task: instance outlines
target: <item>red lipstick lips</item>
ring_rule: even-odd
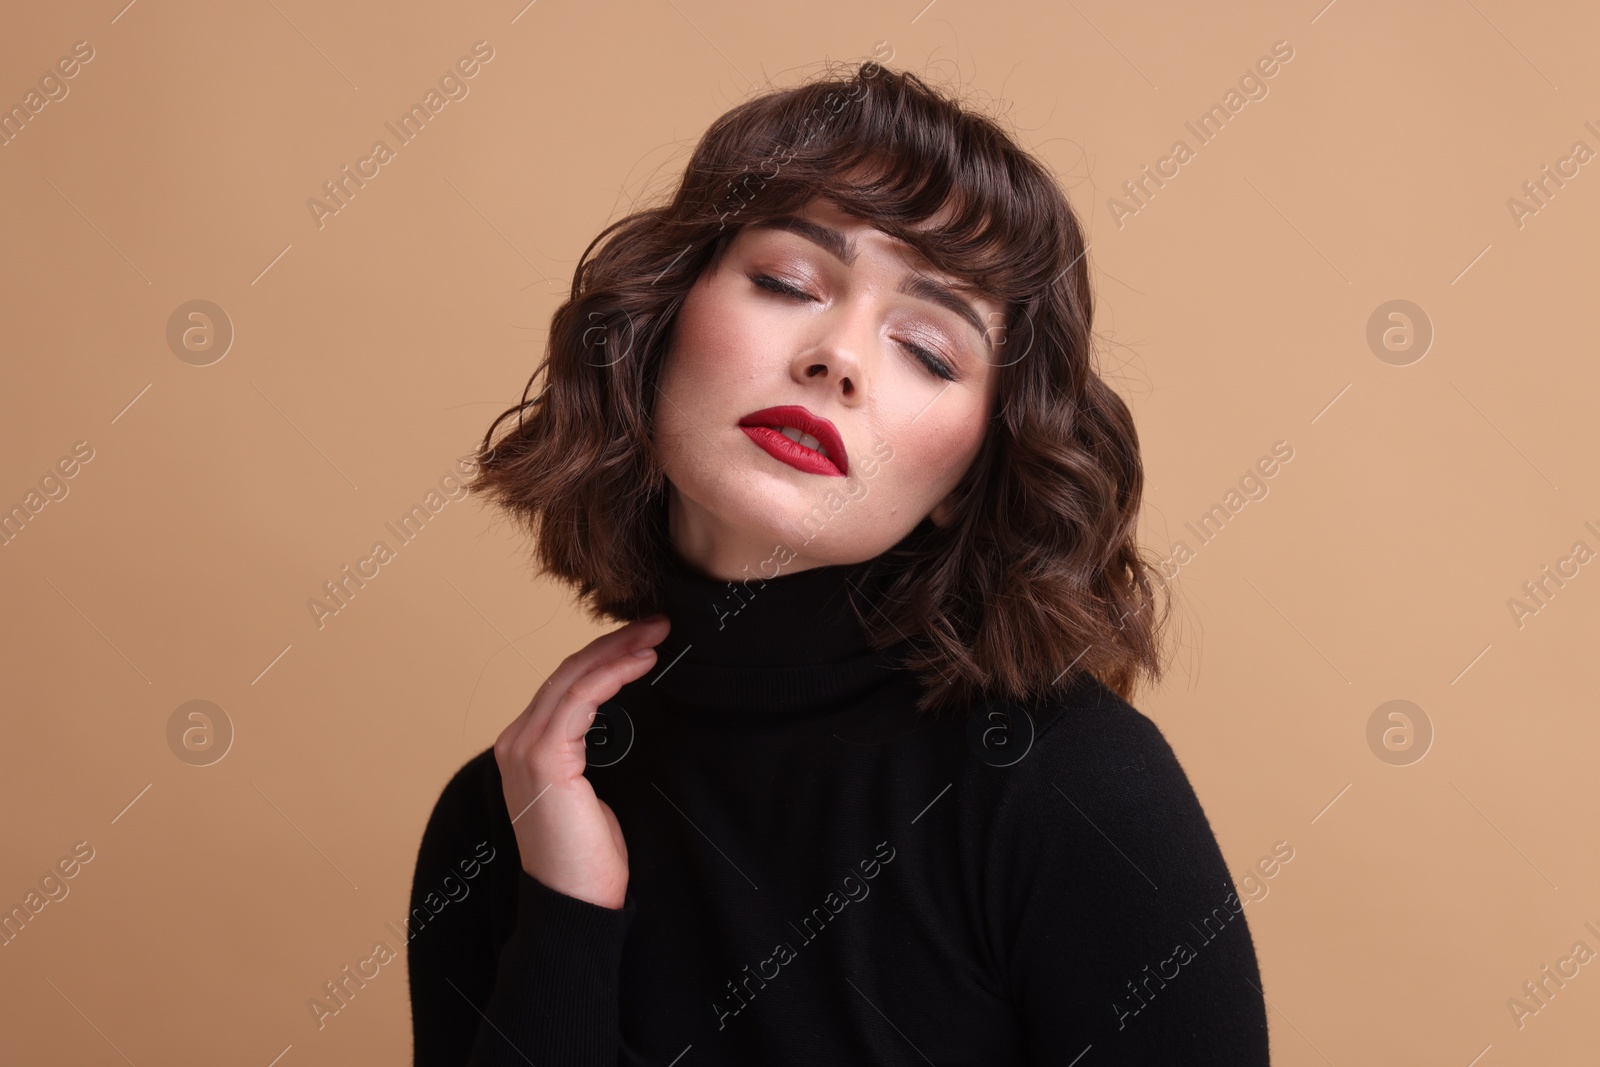
[[[776,458],[804,472],[828,476],[843,476],[848,474],[848,458],[840,436],[832,423],[797,405],[784,405],[759,410],[741,418],[738,424],[754,443]],[[821,451],[808,447],[781,432],[783,426],[814,438],[821,447]]]

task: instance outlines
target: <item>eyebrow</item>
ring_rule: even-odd
[[[750,223],[748,228],[787,230],[821,247],[848,267],[853,267],[860,252],[855,238],[848,239],[836,228],[792,215],[782,215]],[[933,303],[955,313],[972,326],[987,348],[989,344],[988,328],[974,306],[950,287],[924,274],[914,272],[903,279],[897,289],[900,293]]]

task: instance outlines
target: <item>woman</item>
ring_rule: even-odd
[[[595,618],[629,622],[565,659],[518,718],[445,786],[420,845],[408,937],[416,1064],[1267,1064],[1267,1026],[1253,941],[1212,831],[1184,772],[1156,726],[1126,702],[1139,676],[1160,677],[1157,634],[1169,603],[1134,541],[1143,474],[1130,412],[1092,370],[1091,299],[1080,226],[1055,182],[995,124],[906,75],[867,62],[852,74],[754,98],[716,121],[699,144],[671,203],[615,222],[584,252],[569,300],[553,316],[544,388],[490,425],[473,486],[528,526],[543,570],[572,585]]]

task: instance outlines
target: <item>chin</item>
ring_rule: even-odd
[[[739,564],[748,564],[752,573],[790,572],[798,565],[805,567],[861,562],[884,552],[900,539],[896,516],[877,515],[863,510],[861,502],[844,495],[844,479],[805,478],[805,485],[780,473],[750,472],[735,475],[726,472],[705,484],[691,485],[687,494],[705,519],[733,543],[745,546]]]

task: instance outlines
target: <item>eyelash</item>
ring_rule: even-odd
[[[921,346],[908,342],[900,342],[928,369],[937,376],[948,381],[956,381],[956,376],[948,363]],[[809,294],[798,288],[770,275],[757,274],[751,276],[752,282],[759,288],[782,295],[808,300],[813,299]]]

